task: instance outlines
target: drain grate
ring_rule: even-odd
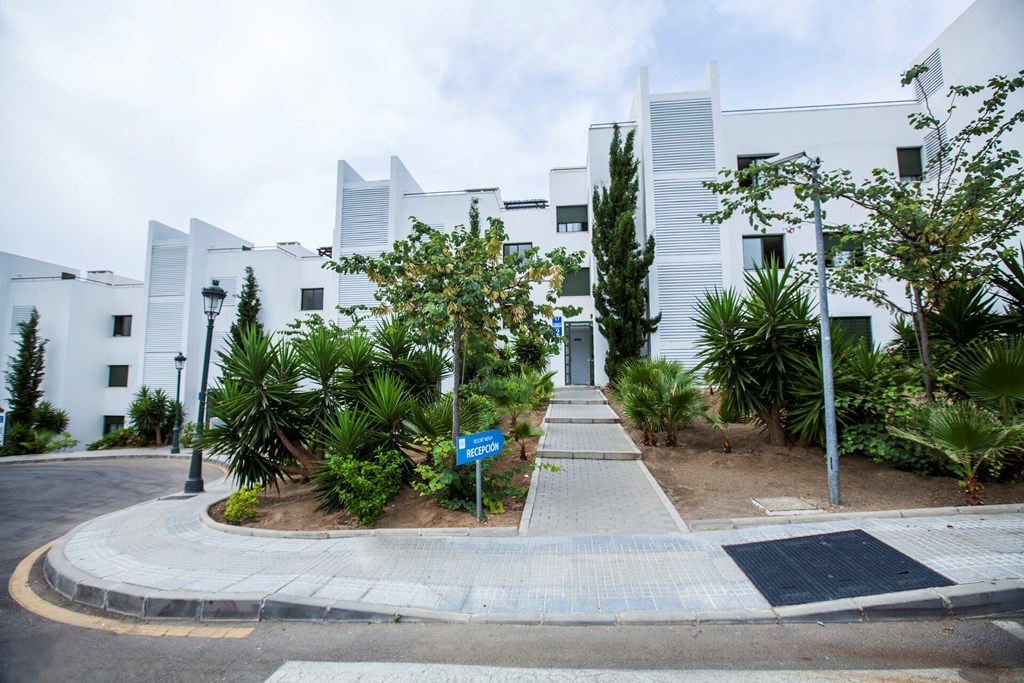
[[[861,530],[849,531],[762,542],[722,546],[725,550],[769,602],[774,606],[794,605],[835,599],[952,585],[950,580]]]

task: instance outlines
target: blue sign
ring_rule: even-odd
[[[554,316],[552,319],[552,324],[554,332],[556,336],[563,336],[563,320],[562,316]]]
[[[467,464],[495,456],[501,452],[504,446],[505,439],[501,431],[497,429],[479,433],[459,436],[457,442],[457,465]]]

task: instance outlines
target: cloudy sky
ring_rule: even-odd
[[[547,0],[263,1],[255,0],[0,0],[0,249],[81,269],[112,269],[135,278],[143,275],[147,221],[153,219],[184,229],[195,216],[260,244],[296,239],[313,248],[331,243],[337,159],[346,159],[368,180],[387,176],[389,155],[398,154],[426,191],[500,185],[504,199],[546,197],[548,168],[584,163],[588,124],[626,119],[638,68],[649,66],[652,93],[695,89],[709,60],[719,61],[723,106],[741,108],[901,99],[909,95],[898,86],[899,73],[971,0],[630,0]]]

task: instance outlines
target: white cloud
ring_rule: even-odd
[[[846,4],[822,0],[687,2],[589,0],[585,2],[492,2],[485,0],[358,2],[183,0],[80,2],[73,0],[0,3],[0,249],[86,268],[109,267],[141,277],[146,222],[151,218],[185,229],[189,217],[199,217],[261,244],[296,239],[315,247],[331,240],[336,159],[346,158],[367,178],[387,176],[389,155],[399,154],[425,190],[500,184],[505,198],[546,196],[549,167],[584,163],[588,124],[626,118],[638,66],[650,64],[653,90],[693,88],[707,59],[722,60],[723,96],[729,106],[820,103],[854,91],[863,100],[895,78],[893,60],[902,68],[909,33],[930,37],[965,5],[966,0],[921,4],[899,0]]]

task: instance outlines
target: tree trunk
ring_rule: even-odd
[[[461,323],[457,322],[454,329],[453,352],[453,419],[452,430],[453,456],[452,466],[455,466],[457,447],[457,440],[460,433],[460,421],[459,394],[461,374],[461,357],[460,359],[462,327]]]
[[[764,423],[769,436],[769,443],[773,446],[786,446],[786,436],[784,427],[782,421],[782,410],[780,405],[774,405],[770,410],[760,414],[760,418]]]
[[[913,290],[915,313],[915,320],[922,363],[924,370],[924,388],[926,400],[934,403],[934,375],[930,345],[930,340],[925,315],[922,304],[922,291],[915,286]]]
[[[316,466],[316,459],[314,455],[304,448],[290,440],[279,427],[274,427],[275,436],[276,435],[288,451],[300,464],[304,468],[310,473]]]

